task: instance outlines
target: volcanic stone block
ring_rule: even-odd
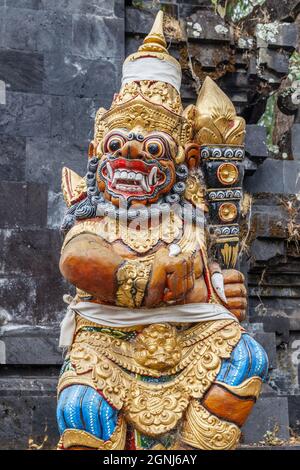
[[[255,228],[256,237],[264,237],[266,238],[271,237],[276,238],[285,239],[286,237],[287,215],[283,211],[276,207],[272,206],[271,211],[269,206],[259,206],[259,208],[254,208],[253,213],[252,223]]]
[[[283,161],[283,175],[284,193],[289,194],[298,194],[300,190],[300,161],[292,161],[288,160],[290,161]]]
[[[44,185],[36,183],[14,182],[8,182],[4,181],[0,183],[0,193],[6,196],[1,199],[0,210],[0,227],[7,228],[12,228],[20,226],[24,227],[29,226],[45,226],[47,218],[47,187]]]
[[[187,34],[190,39],[200,39],[205,42],[230,42],[230,30],[228,25],[217,15],[212,12],[198,10],[190,16],[186,18],[187,28]]]
[[[8,181],[9,180],[15,181],[24,180],[25,172],[25,138],[21,137],[8,136],[4,135],[0,135],[0,147],[1,151],[0,166],[0,179]]]
[[[286,397],[270,397],[262,397],[258,399],[248,420],[242,429],[242,442],[246,444],[257,443],[263,440],[268,431],[273,432],[278,426],[278,431],[275,436],[281,439],[289,439],[289,433],[288,402]]]
[[[45,73],[44,92],[56,95],[66,95],[82,97],[88,97],[101,99],[102,106],[106,107],[110,106],[114,93],[118,91],[120,83],[121,73],[121,60],[100,58],[96,60],[91,60],[69,54],[53,53],[45,55]]]
[[[22,227],[22,229],[8,230],[0,230],[0,235],[2,256],[0,262],[1,272],[5,272],[8,275],[18,275],[39,276],[46,275],[48,276],[59,275],[58,266],[60,247],[62,242],[61,235],[58,229],[52,230],[47,228],[41,229],[26,229]]]
[[[6,8],[4,42],[6,48],[39,52],[52,51],[62,49],[70,50],[72,42],[72,16],[61,11],[51,11],[35,10],[19,8]]]
[[[114,12],[114,0],[51,0],[50,2],[47,0],[40,0],[40,8],[47,9],[55,11],[60,11],[60,10],[71,13],[80,13],[97,15],[102,16],[112,16]],[[20,0],[17,1],[20,2]]]
[[[5,356],[6,360],[5,364],[10,365],[24,364],[33,365],[37,364],[46,365],[58,365],[62,364],[62,353],[58,346],[59,328],[31,326],[6,325],[0,329],[0,336],[1,340],[5,345]]]
[[[259,49],[259,61],[260,65],[266,65],[270,70],[275,72],[279,75],[284,75],[288,73],[289,63],[289,54],[275,50],[271,50],[263,47]]]
[[[14,319],[12,321],[23,324],[45,324],[51,322],[60,322],[65,314],[66,307],[63,301],[63,294],[68,293],[74,294],[74,291],[66,285],[58,271],[58,265],[56,265],[57,271],[57,276],[51,276],[41,275],[37,277],[31,276],[21,276],[19,275],[0,278],[1,294],[1,307],[8,311]]]
[[[259,167],[253,176],[245,177],[244,183],[244,187],[247,192],[254,193],[285,193],[283,175],[283,162],[280,160],[266,159],[263,164]]]
[[[245,150],[253,159],[259,158],[257,159],[262,159],[268,157],[268,151],[266,145],[266,139],[267,141],[266,132],[266,128],[263,126],[251,124],[246,126]]]
[[[61,171],[63,166],[68,166],[83,176],[86,172],[88,141],[82,142],[73,141],[58,137],[59,138],[33,138],[27,139],[26,152],[26,179],[29,181],[43,182],[48,184],[50,189],[59,192],[61,185]]]
[[[7,50],[0,50],[0,80],[4,80],[11,91],[15,91],[39,93],[42,92],[43,86],[44,71],[43,68],[43,57],[41,54]]]
[[[49,377],[41,378],[23,378],[3,377],[0,382],[0,417],[1,421],[0,436],[0,449],[28,449],[30,444],[29,440],[32,439],[32,446],[41,446],[46,449],[54,449],[59,439],[56,420],[56,387],[57,379]]]
[[[299,160],[300,162],[300,123],[299,123],[292,125],[291,134],[291,141],[292,153],[294,160]]]
[[[73,36],[72,53],[88,59],[98,59],[102,57],[117,58],[124,59],[124,23],[122,19],[116,18],[104,18],[92,15],[85,15],[73,14]]]
[[[94,122],[97,111],[101,104],[99,100],[93,100],[89,98],[68,97],[60,96],[56,96],[52,98],[52,125],[51,132],[52,136],[56,138],[59,137],[72,140],[76,135],[76,140],[80,142],[93,139],[94,129]]]
[[[268,41],[268,48],[283,48],[287,50],[293,51],[297,47],[298,41],[298,29],[296,23],[279,23],[276,28],[277,31],[274,37],[275,41]]]
[[[290,426],[294,432],[298,435],[300,434],[300,395],[297,395],[293,396],[288,396],[289,416]]]
[[[50,135],[51,121],[51,97],[45,95],[37,94],[13,92],[7,92],[6,97],[6,106],[2,106],[0,117],[0,133],[23,136],[46,136]]]
[[[126,18],[125,29],[126,33],[141,34],[145,35],[149,33],[153,24],[155,17],[156,11],[138,9],[136,8],[127,7],[125,11],[126,11]]]
[[[42,6],[42,0],[9,0],[9,6],[13,8],[40,9]]]
[[[280,240],[256,239],[255,239],[251,246],[251,255],[255,261],[266,261],[271,259],[277,256],[283,256],[285,253],[285,248],[284,241]]]
[[[200,48],[198,43],[190,42],[188,44],[188,51],[190,56],[195,60],[200,63],[204,70],[209,70],[214,69],[219,66],[220,67],[225,65],[229,63],[231,52],[227,44],[221,46],[217,48],[214,44],[203,44]]]

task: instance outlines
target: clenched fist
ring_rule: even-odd
[[[222,270],[224,281],[224,287],[225,295],[227,300],[226,305],[229,310],[242,322],[245,318],[246,314],[247,302],[247,291],[245,285],[245,281],[244,277],[242,273],[236,270],[232,269]]]
[[[184,300],[188,292],[192,290],[194,286],[195,277],[194,266],[194,258],[186,255],[180,254],[176,256],[170,256],[168,249],[162,248],[156,254],[153,263],[152,271],[144,301],[146,307],[153,307],[163,302],[179,302]]]

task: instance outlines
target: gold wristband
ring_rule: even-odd
[[[142,303],[147,285],[150,275],[152,263],[148,261],[149,262],[134,260],[128,260],[119,267],[117,274],[118,289],[116,295],[116,303],[118,306],[134,308],[140,307]]]

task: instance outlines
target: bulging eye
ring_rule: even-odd
[[[164,147],[162,143],[158,140],[154,140],[154,139],[146,142],[145,147],[146,152],[157,158],[162,156],[164,152]]]
[[[105,146],[106,148],[105,150],[109,152],[113,153],[120,149],[124,144],[125,143],[124,139],[120,136],[111,136],[107,141]]]

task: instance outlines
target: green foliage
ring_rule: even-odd
[[[288,77],[292,82],[300,80],[300,53],[296,51],[294,51],[290,58],[289,65],[289,73]]]
[[[267,138],[267,148],[273,153],[277,154],[279,151],[278,146],[273,144],[273,135],[275,124],[275,108],[277,99],[276,94],[272,94],[268,99],[265,111],[258,122],[258,125],[264,126],[266,128]]]
[[[211,2],[214,7],[216,12],[218,12],[223,19],[225,16],[230,19],[234,22],[237,22],[247,17],[253,10],[256,6],[265,4],[265,0],[226,0],[224,6],[221,5],[221,0],[211,0]]]

